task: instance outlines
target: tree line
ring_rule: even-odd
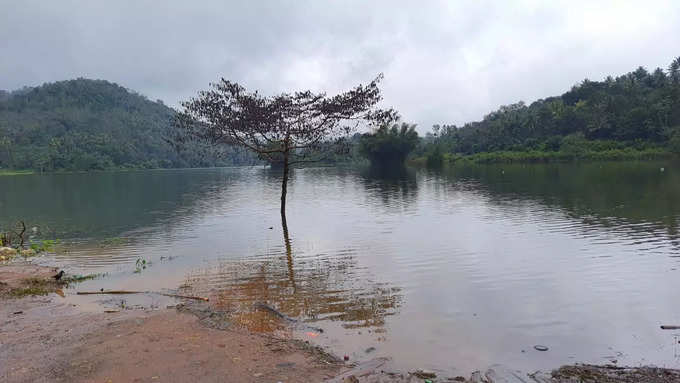
[[[435,125],[431,133],[426,136],[421,152],[431,153],[437,150],[447,153],[467,155],[504,151],[513,152],[531,151],[579,153],[633,148],[639,150],[657,148],[673,152],[680,152],[680,56],[672,61],[667,70],[657,68],[651,72],[642,67],[618,77],[608,77],[601,81],[585,80],[560,96],[537,100],[529,105],[522,102],[503,106],[485,116],[481,121],[468,123],[459,127],[452,124]]]
[[[271,97],[248,93],[241,85],[224,80],[211,90],[199,94],[198,101],[205,95],[204,102],[186,103],[180,112],[113,83],[100,80],[79,79],[52,83],[10,92],[0,90],[0,168],[58,170],[91,170],[117,168],[202,167],[268,163],[277,166],[307,162],[355,162],[365,158],[378,165],[402,164],[408,156],[426,158],[428,164],[437,165],[447,158],[469,156],[485,160],[504,160],[594,158],[614,158],[620,152],[630,157],[636,153],[680,153],[680,60],[678,56],[667,69],[657,68],[651,72],[642,67],[623,75],[598,81],[584,80],[562,95],[538,100],[528,105],[523,102],[502,106],[479,121],[457,126],[453,124],[434,125],[431,133],[419,138],[414,125],[397,122],[398,116],[393,110],[371,110],[380,97],[377,81],[333,97],[305,91]],[[370,120],[374,126],[369,133],[357,134],[352,123],[356,119]],[[187,118],[207,117],[211,114],[231,123],[220,126],[206,118],[198,125],[186,124]],[[235,103],[222,110],[209,103],[216,95]],[[185,117],[185,124],[178,124],[178,116]],[[287,128],[294,118],[297,128]]]

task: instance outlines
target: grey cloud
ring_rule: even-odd
[[[650,68],[667,65],[674,56],[680,55],[680,3],[673,1],[550,1],[431,1],[427,2],[377,1],[171,1],[20,1],[0,0],[0,90],[77,77],[108,79],[174,106],[222,76],[239,82],[250,88],[272,93],[303,88],[335,92],[369,80],[382,71],[386,77],[383,84],[386,104],[397,108],[406,120],[418,123],[422,133],[434,123],[461,123],[478,119],[500,105],[523,100],[528,102],[560,93],[584,78],[598,79],[610,74],[625,73],[640,65]]]

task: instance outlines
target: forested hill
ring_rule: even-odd
[[[78,79],[45,84],[34,88],[26,88],[12,92],[0,91],[0,167],[5,168],[45,170],[90,170],[118,168],[197,167],[241,163],[250,159],[234,152],[218,153],[206,148],[191,148],[179,153],[165,140],[170,134],[172,116],[176,112],[159,101],[155,102],[116,84],[101,80]]]
[[[601,81],[585,80],[560,96],[542,99],[527,105],[522,102],[502,107],[486,116],[482,121],[465,124],[462,128],[451,125],[435,126],[434,131],[440,150],[452,153],[471,154],[483,152],[511,151],[522,151],[567,152],[657,148],[661,150],[680,152],[680,58],[676,58],[666,70],[658,68],[651,72],[642,67],[634,71],[615,78],[609,77]]]

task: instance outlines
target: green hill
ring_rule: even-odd
[[[528,105],[522,102],[502,107],[484,117],[482,121],[468,123],[461,127],[453,125],[435,125],[433,134],[429,134],[421,151],[433,153],[435,147],[442,151],[455,154],[472,155],[476,158],[490,160],[540,160],[586,158],[638,158],[640,153],[660,154],[673,152],[680,153],[680,57],[672,61],[667,71],[657,67],[652,73],[641,67],[632,72],[614,78],[608,77],[602,81],[585,80],[560,96],[538,100]]]
[[[159,168],[220,166],[236,164],[250,161],[250,157],[233,151],[221,152],[207,148],[193,146],[179,153],[167,140],[171,133],[171,121],[175,111],[159,101],[154,102],[141,95],[113,83],[101,80],[77,79],[46,84],[33,88],[26,88],[12,92],[0,91],[0,167],[16,169],[57,170],[95,170],[115,168]]]

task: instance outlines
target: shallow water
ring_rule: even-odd
[[[460,376],[498,362],[523,370],[546,369],[573,362],[640,364],[679,367],[678,332],[659,330],[661,324],[680,325],[680,241],[677,228],[680,217],[680,168],[674,163],[581,164],[577,165],[483,166],[456,167],[437,172],[409,169],[392,175],[359,169],[319,168],[296,170],[290,183],[286,235],[278,212],[279,174],[263,168],[244,168],[39,175],[0,177],[0,225],[20,219],[38,227],[35,237],[62,239],[61,251],[52,259],[75,273],[109,273],[106,277],[78,285],[77,291],[104,288],[147,290],[179,289],[184,293],[210,296],[215,307],[242,311],[241,322],[257,332],[275,330],[271,316],[250,312],[253,302],[266,302],[287,315],[324,329],[323,334],[298,333],[356,360],[388,355],[403,368],[428,368]],[[158,296],[132,298],[68,295],[68,299],[90,308],[124,304],[165,305],[169,299]],[[136,261],[141,258],[152,264],[136,274]],[[535,350],[534,345],[548,346],[546,353]]]

